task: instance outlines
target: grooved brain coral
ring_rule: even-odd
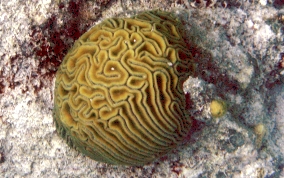
[[[95,160],[113,164],[132,165],[144,165],[175,148],[189,131],[191,125],[191,121],[185,109],[185,98],[182,88],[183,83],[188,76],[193,74],[195,66],[191,54],[186,48],[186,44],[182,37],[184,32],[181,23],[170,13],[157,10],[143,13],[131,18],[110,18],[92,28],[80,37],[65,57],[56,75],[55,94],[54,117],[58,133],[73,147]]]

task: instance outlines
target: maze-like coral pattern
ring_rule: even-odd
[[[78,39],[65,57],[56,75],[54,117],[58,132],[68,143],[93,159],[113,164],[136,165],[142,165],[152,161],[163,154],[173,149],[189,131],[191,122],[185,108],[185,97],[182,89],[182,85],[185,79],[194,72],[194,64],[190,53],[187,49],[183,36],[184,31],[180,22],[170,13],[159,11],[151,11],[143,13],[132,18],[111,18],[92,28]]]

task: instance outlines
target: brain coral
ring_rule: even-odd
[[[58,133],[73,147],[95,160],[113,164],[132,165],[144,165],[175,148],[189,131],[191,125],[191,121],[185,109],[185,98],[182,88],[184,80],[194,72],[194,65],[191,54],[186,47],[183,37],[184,31],[182,25],[175,16],[170,13],[157,10],[143,13],[131,18],[114,18],[108,19],[90,29],[78,39],[65,57],[56,75],[54,113],[54,118]]]

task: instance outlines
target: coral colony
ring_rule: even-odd
[[[184,138],[190,129],[191,125],[191,120],[185,108],[185,98],[182,87],[183,82],[194,73],[195,65],[183,37],[184,30],[180,21],[171,13],[156,10],[142,13],[132,18],[114,18],[108,19],[90,29],[78,39],[65,57],[56,75],[54,118],[58,133],[73,147],[95,160],[113,164],[130,165],[145,165],[175,148]]]

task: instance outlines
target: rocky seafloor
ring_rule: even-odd
[[[1,0],[0,5],[0,158],[0,177],[142,177],[241,177],[284,177],[284,40],[284,2],[280,0],[261,0],[257,1],[239,0],[204,1],[176,0],[143,0],[139,1],[129,0],[116,1],[110,0],[80,0],[50,1],[45,0],[33,1]],[[187,41],[197,46],[195,56],[198,65],[196,76],[190,77],[184,84],[184,91],[190,95],[190,104],[189,111],[194,120],[191,134],[184,144],[165,156],[148,165],[138,167],[130,166],[115,166],[97,162],[72,149],[57,135],[52,116],[53,103],[54,75],[64,56],[75,40],[90,27],[106,18],[117,16],[128,17],[143,11],[157,9],[175,12],[187,29]],[[209,104],[214,100],[225,101],[227,108],[226,113],[220,117],[212,117]]]

